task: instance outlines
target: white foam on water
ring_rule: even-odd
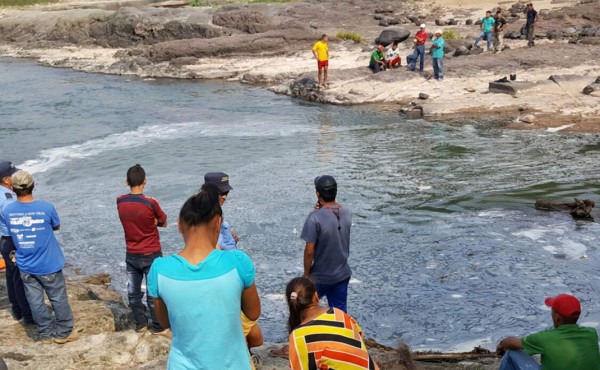
[[[455,352],[459,353],[464,352],[468,352],[472,351],[475,347],[480,346],[485,348],[492,345],[492,338],[489,336],[483,338],[467,341],[456,344],[450,348],[448,352]]]
[[[585,258],[587,250],[586,246],[576,241],[567,239],[562,241],[561,249],[565,253],[568,258]]]
[[[564,125],[557,127],[553,127],[549,128],[548,127],[546,131],[551,132],[557,132],[568,128],[573,126],[575,124],[566,124],[568,125]]]
[[[456,299],[463,298],[463,295],[459,294],[452,294],[451,297]]]
[[[242,137],[289,136],[299,133],[312,131],[309,125],[287,125],[283,126],[272,123],[258,122],[240,122],[224,124],[217,122],[191,122],[164,124],[157,124],[142,126],[134,130],[121,133],[112,134],[102,138],[89,140],[84,143],[42,150],[37,159],[29,160],[18,166],[32,173],[44,172],[64,164],[72,160],[90,158],[109,151],[132,148],[146,145],[161,140],[170,140],[189,137],[213,137],[217,136]]]
[[[271,293],[269,294],[261,295],[261,297],[270,301],[285,301],[285,297],[284,294],[278,293]]]
[[[495,211],[483,211],[478,213],[478,216],[481,217],[498,218],[502,218],[506,216],[507,214],[507,212],[498,210],[493,210]]]
[[[517,236],[523,236],[528,238],[532,240],[537,240],[543,237],[545,233],[551,232],[551,230],[537,229],[528,229],[530,230],[525,230],[513,233],[512,234],[512,235]]]
[[[355,278],[351,278],[349,282],[351,284],[360,284],[363,282]]]

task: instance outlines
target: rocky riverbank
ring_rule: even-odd
[[[78,340],[64,345],[52,344],[41,344],[35,326],[26,326],[12,318],[6,290],[4,273],[0,273],[0,337],[3,338],[0,344],[0,358],[4,359],[10,370],[63,370],[87,369],[91,370],[132,369],[158,370],[165,369],[171,338],[153,335],[148,332],[140,334],[135,332],[130,311],[125,304],[122,297],[110,288],[110,275],[98,275],[68,280],[67,289],[75,320],[75,329],[79,336]],[[380,345],[373,341],[368,341],[371,352],[383,369],[421,369],[426,370],[449,369],[496,369],[499,362],[491,357],[477,360],[432,363],[413,361],[409,350],[399,351]],[[267,343],[252,351],[261,358],[261,370],[288,370],[287,360],[268,356],[268,350],[283,345],[280,343]]]
[[[153,4],[131,3],[138,6],[119,7],[117,3],[88,1],[16,10],[8,9],[0,11],[0,55],[38,59],[44,65],[93,72],[137,76],[144,78],[222,79],[265,85],[274,92],[317,102],[349,105],[371,103],[382,103],[410,116],[434,119],[491,116],[508,127],[575,131],[600,131],[600,84],[596,82],[600,73],[600,2],[595,0],[537,1],[536,6],[541,13],[535,48],[527,48],[523,33],[525,1],[500,5],[492,1],[414,0],[398,1],[378,0],[363,2],[354,0],[326,1],[307,0],[280,4],[231,4],[215,7],[190,7],[185,1]],[[437,82],[431,78],[429,59],[424,74],[414,73],[403,68],[374,75],[366,67],[375,40],[382,30],[395,30],[404,35],[415,32],[419,23],[429,24],[429,32],[439,26],[451,32],[453,39],[447,39],[444,82]],[[503,9],[509,21],[505,51],[498,54],[484,53],[471,45],[480,28],[476,24],[486,10]],[[317,75],[309,46],[323,33],[330,34],[330,87],[325,90],[317,89],[314,79]],[[334,37],[340,31],[357,31],[364,40],[360,43]],[[412,42],[410,36],[400,46],[402,56],[411,54]],[[513,74],[518,80],[494,87],[489,84]]]

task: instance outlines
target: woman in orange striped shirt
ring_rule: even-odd
[[[314,282],[306,277],[296,277],[289,282],[286,289],[286,299],[290,310],[290,314],[288,323],[290,332],[289,341],[289,355],[290,367],[294,370],[324,369],[347,370],[365,369],[372,370],[378,370],[378,366],[369,355],[363,340],[362,330],[353,318],[339,309],[319,306],[319,299]]]

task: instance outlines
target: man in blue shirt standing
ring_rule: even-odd
[[[42,343],[47,344],[54,343],[63,344],[77,339],[73,327],[73,316],[69,302],[62,270],[64,266],[64,256],[53,232],[60,229],[60,221],[56,210],[52,204],[34,199],[32,194],[34,187],[34,182],[30,173],[21,170],[11,175],[13,190],[17,196],[17,201],[6,205],[2,213],[2,217],[16,247],[16,263],[20,270],[26,294]],[[54,312],[54,317],[50,314],[44,300],[44,292],[48,297]]]
[[[19,270],[17,266],[13,260],[16,249],[8,230],[3,221],[1,214],[6,205],[16,200],[16,197],[12,191],[12,183],[11,176],[19,170],[9,161],[0,161],[0,251],[6,265],[6,281],[9,301],[11,305],[13,317],[17,320],[23,319],[25,324],[36,324],[33,320],[30,308],[25,293]]]
[[[474,47],[478,47],[478,44],[483,37],[485,37],[487,41],[487,51],[491,51],[492,43],[492,31],[496,20],[492,16],[491,11],[487,11],[485,16],[482,20],[480,27],[482,31],[474,43]]]
[[[445,43],[442,35],[442,31],[438,29],[435,32],[435,36],[433,40],[432,48],[433,68],[434,74],[434,78],[439,81],[443,81],[443,69],[444,47]]]

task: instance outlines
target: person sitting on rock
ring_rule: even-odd
[[[390,48],[387,49],[386,57],[387,67],[391,70],[393,70],[395,65],[396,66],[398,67],[401,66],[401,62],[400,53],[398,49],[398,42],[393,42]]]
[[[501,340],[497,347],[497,353],[503,356],[499,370],[551,370],[555,369],[566,370],[600,370],[600,357],[597,331],[592,328],[576,325],[581,313],[580,301],[575,297],[567,294],[561,294],[555,297],[547,298],[544,303],[552,309],[551,314],[554,328],[535,333],[522,338],[508,337]],[[541,367],[530,355],[541,354]]]
[[[385,70],[386,63],[383,52],[385,47],[381,44],[379,44],[376,49],[371,55],[369,66],[369,68],[374,72],[372,73],[377,73],[383,70]]]
[[[482,38],[486,37],[487,43],[487,51],[491,51],[492,43],[492,39],[493,33],[492,33],[495,22],[495,20],[492,16],[491,11],[487,11],[486,16],[482,19],[482,23],[480,24],[481,32],[474,43],[474,46],[477,47]]]
[[[286,299],[289,309],[288,327],[290,331],[289,340],[289,362],[292,370],[324,369],[364,369],[374,370],[379,368],[370,356],[364,343],[362,330],[355,319],[336,307],[319,307],[319,297],[315,283],[307,277],[296,277],[287,284],[286,291]]]

